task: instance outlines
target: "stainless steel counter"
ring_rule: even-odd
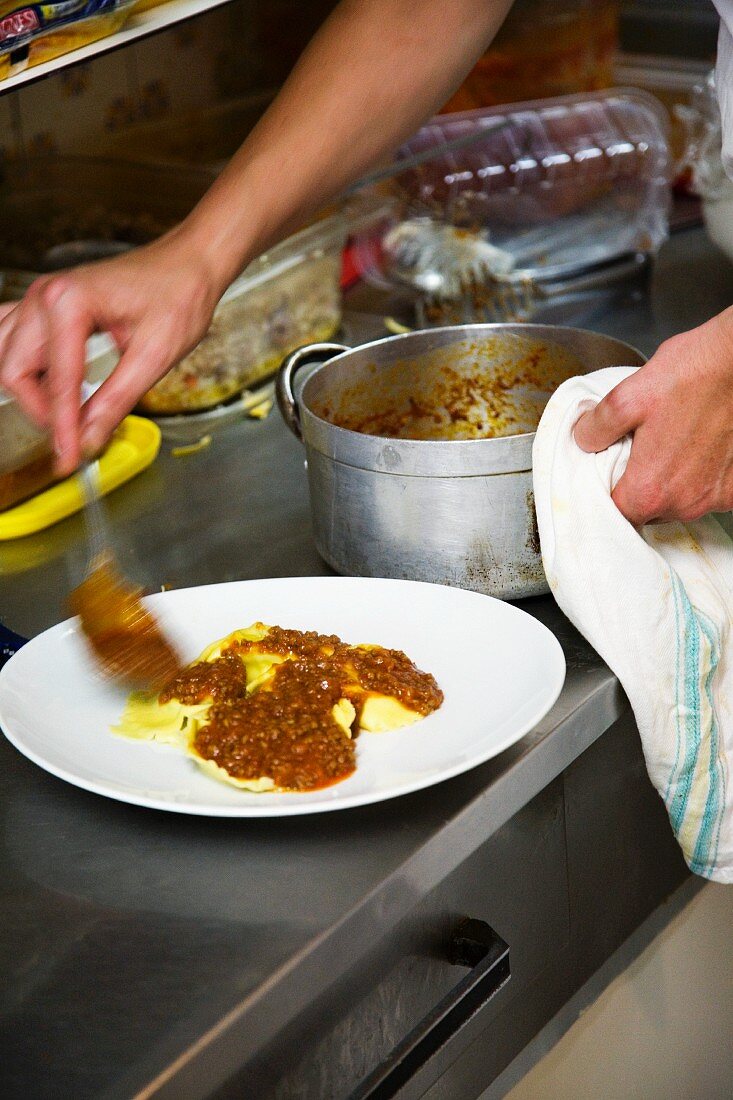
[[[45,774],[0,740],[0,893],[0,1092],[7,1097],[131,1097],[158,1080],[159,1094],[179,1098],[208,1095],[346,971],[369,942],[382,935],[561,773],[623,714],[626,704],[615,678],[546,597],[523,604],[555,631],[565,649],[569,673],[561,697],[547,718],[517,746],[473,772],[416,795],[339,815],[265,822],[205,820],[128,807],[75,789]],[[165,583],[176,587],[242,578],[326,574],[310,539],[306,481],[301,450],[274,412],[266,421],[234,424],[199,453],[174,459],[166,446],[154,467],[108,498],[125,565],[151,587]],[[575,318],[650,352],[664,337],[701,321],[733,300],[733,269],[696,229],[680,233],[664,248],[649,295],[624,293]],[[64,594],[79,569],[83,530],[78,516],[43,534],[0,547],[0,620],[30,636],[62,618]],[[347,326],[357,339],[375,327],[365,298],[353,294]]]

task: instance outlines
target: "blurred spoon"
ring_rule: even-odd
[[[146,609],[141,600],[142,590],[125,579],[120,571],[113,553],[98,485],[98,460],[82,464],[79,474],[85,497],[85,518],[88,542],[88,558],[85,580],[69,595],[70,610],[79,617],[83,631],[98,662],[107,676],[147,690],[158,690],[178,672],[182,663],[152,614]]]

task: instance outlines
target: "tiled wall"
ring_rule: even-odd
[[[238,0],[132,45],[0,96],[0,153],[8,157],[58,152],[93,154],[103,152],[111,136],[128,126],[214,101],[281,83],[300,51],[332,5],[325,0]]]

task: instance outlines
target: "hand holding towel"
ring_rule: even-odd
[[[632,447],[629,437],[598,454],[586,454],[574,442],[573,429],[579,417],[632,372],[634,368],[610,368],[566,381],[550,399],[538,428],[533,452],[534,488],[542,554],[549,585],[560,607],[618,676],[634,711],[651,780],[664,801],[675,833],[691,871],[716,881],[733,883],[733,657],[730,634],[733,621],[733,542],[719,521],[710,515],[694,522],[650,525],[637,531],[618,511],[610,494],[623,473]]]

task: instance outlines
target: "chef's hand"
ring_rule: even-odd
[[[191,350],[204,334],[223,288],[206,266],[205,259],[178,230],[145,247],[109,260],[36,280],[21,302],[0,311],[0,385],[13,394],[37,424],[52,431],[58,476],[66,476],[78,466],[82,451],[98,452],[119,422],[146,392],[171,366]],[[84,372],[86,339],[93,333],[108,330],[122,354],[118,368],[80,410],[80,391]]]
[[[696,329],[673,337],[662,345],[646,365],[611,391],[595,408],[581,417],[575,427],[575,442],[586,452],[601,452],[627,434],[634,434],[627,468],[613,492],[613,499],[622,514],[636,527],[652,521],[693,520],[709,512],[733,510],[733,307]]]

